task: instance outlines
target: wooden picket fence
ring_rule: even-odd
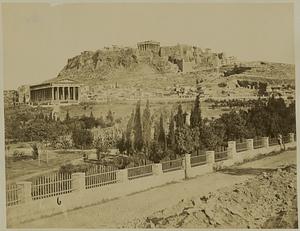
[[[253,148],[256,149],[264,147],[263,146],[263,142],[262,138],[257,138],[253,140]]]
[[[31,188],[32,199],[35,200],[59,195],[69,193],[71,193],[72,189],[72,183],[71,174],[67,173],[60,173],[56,172],[58,173],[54,173],[38,177],[34,179],[33,180]]]
[[[199,154],[201,155],[191,156],[190,159],[191,167],[194,167],[206,164],[207,162],[207,158],[206,154]]]
[[[131,180],[142,177],[144,177],[148,176],[153,175],[153,173],[152,164],[148,165],[146,165],[130,168],[126,169],[128,170],[128,179]]]
[[[21,186],[16,184],[10,184],[6,185],[6,205],[7,207],[16,205],[21,203],[22,202],[21,200],[22,190],[23,190]]]
[[[246,140],[245,142],[237,143],[236,144],[236,151],[239,152],[245,151],[248,150],[248,145]]]
[[[113,170],[113,171],[104,172],[100,173],[90,174],[85,176],[85,185],[86,189],[98,187],[107,185],[117,183],[117,170]]]
[[[269,138],[269,146],[279,145],[278,144],[278,139],[276,138]]]
[[[215,151],[215,162],[218,162],[223,160],[227,160],[228,158],[228,148],[224,146],[219,146],[221,147],[217,147]]]
[[[180,159],[166,161],[162,162],[161,161],[162,166],[162,170],[163,172],[167,172],[179,170],[183,168],[183,166],[182,162],[183,162],[182,158],[178,158]]]

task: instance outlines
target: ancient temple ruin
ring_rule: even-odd
[[[30,104],[35,105],[41,105],[64,104],[68,104],[79,103],[80,99],[80,84],[72,80],[66,79],[62,80],[46,82],[41,84],[35,85],[30,86]]]

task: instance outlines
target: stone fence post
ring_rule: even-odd
[[[231,160],[232,159],[236,160],[237,159],[237,155],[235,154],[237,154],[236,149],[236,141],[228,141],[228,156]]]
[[[291,142],[295,142],[295,138],[294,133],[289,133],[289,141]]]
[[[253,144],[253,139],[248,139],[246,140],[247,142],[247,150],[253,150],[254,149]]]
[[[269,137],[262,137],[262,143],[264,148],[268,148],[269,146]]]
[[[118,183],[124,183],[128,181],[128,170],[126,169],[121,169],[117,171],[116,174],[116,178]]]
[[[185,174],[185,178],[189,178],[191,175],[191,155],[189,154],[185,154],[184,159],[184,166]]]
[[[215,152],[213,151],[206,151],[206,156],[208,165],[209,164],[214,164],[215,162]]]
[[[161,163],[156,163],[152,165],[153,174],[156,175],[162,175],[163,174],[162,165]]]
[[[81,172],[75,172],[77,173],[72,173],[71,177],[72,181],[72,191],[75,192],[79,192],[85,190],[85,173]]]
[[[21,188],[21,192],[20,197],[21,203],[26,203],[32,201],[31,190],[31,188],[32,182],[24,181],[19,182],[15,183]]]

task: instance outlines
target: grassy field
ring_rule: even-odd
[[[13,152],[16,150],[23,151],[28,157],[31,153],[31,149],[28,144],[17,144],[11,145],[10,149],[8,153],[6,151],[6,161],[5,165],[6,173],[6,179],[8,183],[11,182],[26,180],[32,177],[44,174],[50,172],[58,170],[60,166],[70,162],[78,160],[82,158],[83,152],[88,153],[92,153],[96,151],[92,150],[87,150],[83,151],[79,150],[57,150],[49,149],[45,150],[41,156],[41,161],[30,159],[14,161],[12,157]],[[46,153],[48,153],[48,164],[47,161],[47,157]]]

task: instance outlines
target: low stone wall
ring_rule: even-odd
[[[191,167],[190,155],[186,154],[183,160],[183,168],[178,170],[171,171],[163,173],[162,164],[156,164],[152,165],[152,171],[153,175],[138,178],[130,180],[128,178],[128,170],[126,169],[117,171],[117,183],[107,185],[88,189],[85,188],[85,173],[76,173],[72,175],[72,184],[73,192],[37,200],[31,200],[31,182],[23,182],[23,186],[27,188],[23,192],[22,198],[27,198],[24,202],[18,205],[7,207],[7,224],[10,226],[26,221],[65,212],[73,209],[93,205],[108,200],[138,192],[170,183],[180,181],[184,179],[206,174],[225,167],[231,166],[237,163],[240,163],[246,160],[252,159],[258,156],[282,150],[279,145],[269,146],[266,138],[265,140],[264,147],[253,149],[253,141],[249,140],[249,149],[242,152],[236,152],[236,146],[235,141],[228,142],[228,159],[223,161],[215,162],[214,155],[214,151],[207,151],[206,154],[207,163],[202,165]],[[296,147],[296,142],[293,140],[285,145],[286,149]]]
[[[193,167],[192,166],[189,172],[189,177],[194,177],[206,174],[208,173],[212,173],[213,171],[213,164],[204,164],[206,165],[202,165]]]

